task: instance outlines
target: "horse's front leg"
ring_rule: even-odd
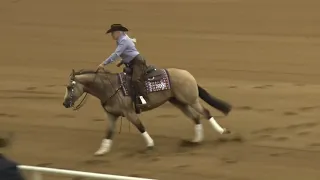
[[[106,112],[107,118],[109,122],[108,129],[107,127],[105,138],[103,139],[99,149],[95,152],[95,155],[99,156],[108,153],[110,150],[112,145],[112,141],[116,124],[116,122],[119,116],[111,114],[111,113]]]
[[[133,112],[126,112],[125,115],[128,120],[133,124],[134,124],[137,129],[138,129],[145,141],[147,145],[147,148],[153,148],[154,146],[154,142],[153,140],[145,129],[144,125],[143,125],[138,116],[135,112],[131,111]]]

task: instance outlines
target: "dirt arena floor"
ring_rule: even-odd
[[[316,0],[135,0],[57,0],[53,1],[33,0],[0,0],[0,37],[1,41],[0,64],[0,129],[1,133],[10,131],[15,133],[14,145],[5,152],[22,164],[42,166],[153,178],[164,180],[301,180],[320,180],[320,122],[319,118],[320,100],[319,68],[320,64],[320,2]],[[224,137],[213,131],[206,120],[202,121],[205,128],[205,141],[201,146],[189,148],[179,146],[180,139],[193,138],[193,124],[178,110],[167,104],[155,110],[142,114],[141,118],[150,134],[154,139],[157,147],[153,152],[144,153],[145,143],[135,128],[129,129],[129,122],[123,120],[121,133],[116,135],[112,152],[104,157],[93,157],[93,153],[97,150],[103,137],[107,122],[97,99],[90,97],[87,104],[78,112],[66,109],[62,105],[65,88],[71,69],[94,68],[108,56],[115,48],[114,43],[104,32],[113,23],[122,23],[131,29],[129,35],[138,39],[137,46],[150,63],[162,67],[177,67],[188,70],[196,77],[200,84],[213,94],[233,104],[234,108],[231,114],[227,117],[210,107],[221,124],[243,138],[242,142],[232,140],[232,136]],[[109,68],[114,71],[121,71],[113,63]],[[49,179],[69,179],[59,177],[45,176]]]

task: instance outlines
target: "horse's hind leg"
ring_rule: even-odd
[[[226,134],[230,132],[226,129],[221,127],[214,118],[209,111],[209,110],[204,107],[201,104],[198,98],[195,103],[191,104],[190,106],[194,109],[199,113],[203,115],[206,119],[208,119],[210,123],[215,130],[221,134]]]
[[[192,119],[195,124],[194,131],[195,129],[195,135],[193,140],[191,141],[197,143],[202,141],[204,136],[203,129],[203,127],[200,121],[200,114],[196,112],[188,105],[181,102],[174,98],[173,98],[169,100],[170,103],[182,111],[185,115],[191,119]]]

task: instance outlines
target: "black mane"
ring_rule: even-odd
[[[89,74],[113,74],[108,70],[104,70],[106,69],[102,70],[98,70],[100,71],[94,70],[84,69],[80,69],[82,70],[76,71],[74,75],[78,75]]]

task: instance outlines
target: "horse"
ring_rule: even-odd
[[[131,83],[131,72],[125,71],[118,73],[114,73],[104,69],[100,70],[84,70],[78,71],[72,70],[66,89],[63,105],[66,108],[74,107],[75,102],[85,93],[91,94],[100,100],[102,107],[106,114],[109,125],[106,131],[105,137],[102,141],[99,149],[93,154],[99,156],[108,153],[111,149],[116,122],[119,117],[125,117],[138,129],[145,141],[148,149],[154,148],[154,142],[141,121],[135,109],[133,97],[131,96],[132,92]],[[227,116],[233,107],[226,102],[210,95],[205,89],[199,86],[193,75],[186,70],[174,68],[159,69],[149,65],[144,75],[144,82],[148,97],[148,105],[140,108],[142,112],[148,111],[156,108],[167,102],[171,103],[175,107],[179,109],[194,122],[194,138],[188,142],[199,144],[203,141],[204,136],[203,131],[203,127],[200,121],[200,115],[204,116],[210,123],[215,130],[221,134],[229,134],[229,130],[220,126],[211,114],[209,110],[204,107],[200,102],[201,99]]]

